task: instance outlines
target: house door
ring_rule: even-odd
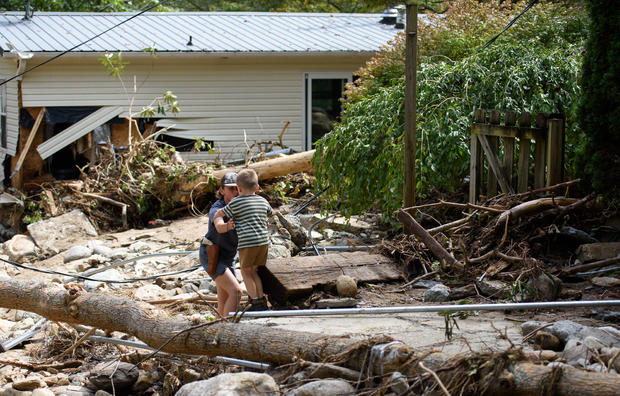
[[[346,83],[351,81],[352,73],[305,73],[305,132],[305,149],[309,150],[313,148],[315,142],[327,133],[332,130],[333,125],[340,115],[341,107],[340,99],[343,95]]]

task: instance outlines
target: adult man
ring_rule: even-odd
[[[233,220],[226,217],[214,218],[214,213],[229,203],[238,193],[236,182],[237,174],[230,172],[223,175],[218,192],[222,198],[216,201],[209,210],[208,232],[203,239],[199,251],[199,256],[201,264],[216,283],[218,304],[217,309],[220,316],[225,318],[231,312],[235,312],[240,300],[242,289],[234,274],[233,260],[237,251],[238,239]]]

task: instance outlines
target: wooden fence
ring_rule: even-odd
[[[481,108],[475,111],[475,117],[471,132],[471,148],[469,201],[474,204],[479,198],[483,181],[486,157],[486,196],[491,197],[498,193],[498,183],[502,193],[526,192],[529,187],[540,188],[560,183],[563,177],[564,145],[564,121],[561,117],[538,113],[533,126],[531,113],[524,112],[517,117],[515,111],[506,111],[502,120],[500,110],[492,110],[488,113]],[[533,179],[530,174],[530,157],[532,140],[534,144]],[[515,150],[518,146],[518,159],[516,169],[516,185],[515,181]]]

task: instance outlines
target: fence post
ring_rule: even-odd
[[[545,169],[546,161],[545,161],[547,137],[546,129],[547,117],[544,113],[538,113],[536,119],[536,127],[538,130],[536,131],[535,148],[535,161],[534,188],[537,189],[545,187],[545,175],[546,171]]]
[[[515,145],[515,139],[512,137],[503,137],[503,146],[504,150],[503,159],[503,165],[504,173],[507,179],[508,184],[512,187],[513,175],[514,149]],[[515,126],[516,120],[516,112],[508,110],[505,114],[505,126],[510,127]]]
[[[497,195],[497,185],[498,181],[497,178],[492,170],[492,168],[489,164],[488,168],[487,185],[487,196],[490,197]],[[499,147],[499,137],[495,136],[487,136],[488,144],[489,142],[490,152],[497,158],[498,151]],[[490,124],[495,125],[499,125],[500,121],[500,114],[499,110],[493,109],[490,114]]]
[[[469,202],[475,204],[477,201],[480,190],[481,173],[482,165],[482,156],[480,144],[478,140],[477,136],[472,127],[470,153],[470,174],[469,197]],[[482,108],[475,111],[474,119],[475,123],[485,123],[485,112]]]
[[[550,186],[562,182],[563,174],[563,163],[564,129],[564,123],[562,119],[553,118],[548,120],[547,139],[547,179],[546,186]]]
[[[529,161],[531,145],[530,139],[520,135],[519,144],[518,176],[517,185],[517,189],[519,193],[527,192],[529,172]],[[531,128],[531,114],[528,112],[522,112],[519,117],[518,124],[520,128]]]

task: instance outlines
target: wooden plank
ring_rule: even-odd
[[[17,162],[13,171],[10,177],[11,178],[18,172],[25,159],[28,152],[45,113],[45,107],[42,107],[39,111],[32,129],[31,129],[25,144],[21,152]]]
[[[280,303],[285,303],[287,299],[304,297],[312,293],[314,287],[323,287],[327,285],[333,285],[338,277],[343,274],[353,277],[358,283],[367,282],[382,282],[400,279],[402,275],[392,260],[382,255],[374,254],[369,254],[365,252],[347,252],[335,254],[329,254],[321,256],[297,256],[289,258],[268,259],[266,267],[259,267],[259,273],[262,279],[264,291],[269,295],[270,300]]]
[[[535,148],[534,155],[535,159],[534,180],[534,188],[537,189],[541,188],[545,186],[545,170],[546,138],[546,133],[540,133],[538,137],[535,140]]]
[[[403,197],[403,203],[404,207],[409,207],[415,205],[416,175],[416,148],[417,144],[416,131],[416,102],[417,48],[417,21],[418,5],[406,5],[406,8],[406,66],[405,119],[404,148]]]
[[[506,177],[508,185],[512,186],[513,174],[514,151],[515,145],[515,138],[503,138],[503,146],[504,150],[503,161],[503,170]]]
[[[476,204],[480,191],[480,177],[481,173],[480,169],[481,155],[480,144],[478,140],[477,135],[472,131],[471,137],[470,154],[470,172],[469,195],[469,203]]]
[[[523,128],[515,126],[507,126],[484,124],[472,124],[472,131],[474,131],[478,134],[482,134],[490,136],[522,138],[534,139],[538,130],[537,128]]]
[[[504,193],[512,193],[513,191],[511,186],[507,182],[507,180],[499,164],[496,154],[493,150],[486,136],[482,135],[478,135],[479,140],[488,160],[490,170],[494,175],[494,180],[498,180],[496,181],[499,182],[501,188]],[[487,193],[491,196],[490,192]]]
[[[547,145],[547,176],[546,185],[549,186],[557,184],[562,182],[563,172],[563,162],[564,128],[564,124],[562,119],[549,119],[548,122]]]
[[[531,143],[530,139],[520,139],[519,142],[518,174],[517,188],[518,192],[522,193],[527,191],[528,184],[529,170],[529,165],[530,149]]]

